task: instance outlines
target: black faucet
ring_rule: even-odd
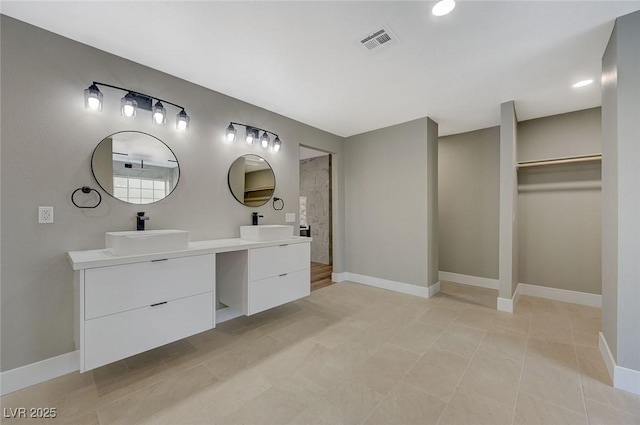
[[[137,231],[144,231],[145,229],[145,221],[150,219],[149,218],[149,217],[145,215],[145,212],[137,212]]]
[[[258,212],[252,212],[252,225],[258,225],[259,223],[259,218],[261,218],[265,217]]]

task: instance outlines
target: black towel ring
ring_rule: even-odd
[[[274,209],[274,210],[279,211],[283,209],[284,209],[284,201],[282,198],[274,197],[273,200],[272,205]],[[276,206],[276,202],[277,202],[280,201],[281,203],[281,205],[278,209]]]
[[[83,186],[83,187],[77,189],[72,193],[71,198],[72,203],[78,208],[92,209],[95,208],[101,204],[102,198],[101,194],[95,189],[93,189],[87,186]],[[79,191],[83,191],[81,192],[87,194],[93,191],[98,195],[98,202],[93,206],[81,206],[76,203],[74,199],[75,194]]]

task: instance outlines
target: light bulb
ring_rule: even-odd
[[[157,124],[165,124],[166,120],[166,110],[160,101],[158,101],[154,106],[152,109],[152,121]]]
[[[254,130],[250,128],[247,128],[246,133],[246,139],[245,139],[247,144],[253,144],[254,139],[255,135],[254,134]]]
[[[123,114],[128,117],[132,117],[134,115],[135,109],[132,105],[125,105],[123,108]]]
[[[266,149],[269,145],[270,138],[268,136],[266,132],[264,132],[262,137],[261,138],[261,146]]]
[[[121,112],[122,116],[131,118],[135,118],[137,106],[137,102],[134,97],[131,93],[127,93],[121,100]]]
[[[278,136],[277,135],[273,143],[272,150],[273,152],[277,152],[280,150],[281,146],[281,142]]]
[[[230,143],[234,141],[236,137],[237,132],[233,125],[233,124],[230,123],[226,130],[226,139],[228,143]]]
[[[593,79],[586,79],[588,80],[583,80],[576,83],[572,85],[572,87],[577,88],[579,88],[587,86],[593,83]]]
[[[85,108],[92,110],[97,110],[102,111],[102,105],[103,95],[98,88],[95,83],[88,88],[84,90]]]
[[[88,99],[88,103],[89,109],[96,110],[100,108],[100,102],[97,98],[93,97],[92,97]]]
[[[180,131],[184,131],[188,130],[190,121],[189,117],[184,110],[183,108],[177,115],[176,120],[176,129]]]

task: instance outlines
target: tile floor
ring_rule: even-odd
[[[305,299],[250,317],[242,317],[225,323],[210,331],[84,374],[74,373],[2,397],[2,407],[56,407],[59,416],[54,423],[93,425],[122,424],[332,424],[429,424],[452,425],[477,424],[619,425],[640,423],[640,396],[613,389],[597,347],[600,309],[522,296],[513,315],[495,311],[496,291],[442,282],[442,292],[428,300],[351,283],[335,284],[317,291]],[[4,419],[3,423],[25,423],[29,421]]]

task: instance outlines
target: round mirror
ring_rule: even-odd
[[[108,136],[98,144],[93,153],[91,163],[93,175],[102,189],[114,197],[128,203],[135,204],[147,204],[159,201],[168,196],[176,188],[180,175],[179,164],[174,154],[168,146],[160,140],[150,135],[141,132],[131,131],[123,131]]]
[[[273,195],[275,188],[275,175],[269,163],[263,158],[259,156],[251,154],[247,154],[240,157],[234,161],[229,170],[228,175],[228,182],[229,188],[236,200],[246,206],[253,207],[261,206],[268,202]]]

